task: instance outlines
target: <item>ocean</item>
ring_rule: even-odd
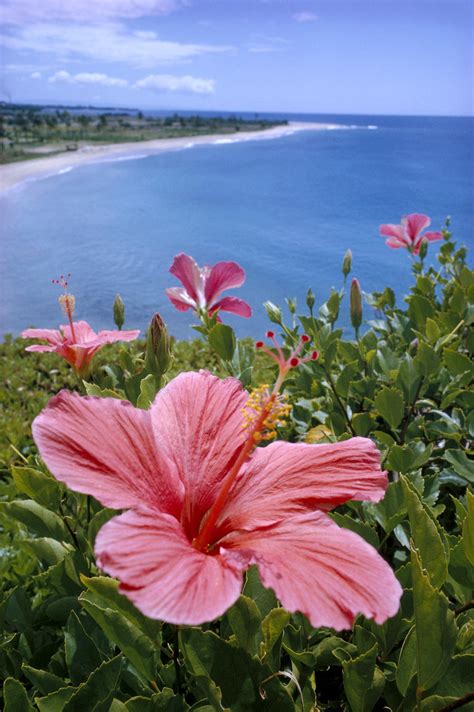
[[[410,260],[404,251],[388,249],[378,232],[380,223],[398,223],[402,215],[418,211],[432,217],[431,231],[441,229],[447,215],[451,215],[451,228],[457,241],[474,247],[473,118],[291,115],[290,120],[332,122],[345,125],[346,129],[300,132],[278,139],[205,145],[159,155],[91,164],[14,189],[0,198],[1,232],[0,277],[1,281],[0,334],[19,332],[29,326],[54,328],[63,321],[57,302],[58,289],[50,280],[70,271],[71,290],[76,296],[76,318],[88,320],[94,328],[113,328],[112,305],[116,292],[121,294],[126,306],[126,328],[145,328],[153,313],[159,310],[175,337],[194,338],[192,313],[178,313],[163,294],[166,287],[179,284],[168,271],[175,254],[185,251],[202,264],[234,259],[244,267],[247,277],[244,286],[229,293],[249,301],[254,313],[250,320],[223,315],[239,334],[259,338],[269,326],[262,304],[267,299],[284,306],[284,297],[297,297],[299,313],[306,313],[305,296],[308,286],[314,290],[317,306],[326,300],[332,286],[338,290],[342,284],[341,263],[347,248],[353,252],[353,276],[358,278],[364,292],[393,287],[400,302],[411,282]],[[432,243],[428,254],[433,259],[440,243]],[[342,314],[342,324],[348,325],[347,302]]]

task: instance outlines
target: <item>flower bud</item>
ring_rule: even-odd
[[[151,321],[148,331],[145,362],[145,366],[148,371],[159,378],[168,370],[170,364],[171,354],[171,348],[169,335],[166,326],[159,313],[155,313]]]
[[[350,293],[350,314],[352,326],[357,330],[358,330],[362,323],[362,295],[360,285],[358,280],[355,277],[352,281]]]
[[[344,277],[344,279],[346,279],[351,270],[352,262],[352,252],[349,248],[345,254],[343,260],[342,266],[342,270]]]
[[[292,315],[296,314],[296,309],[297,305],[296,298],[286,298],[286,302],[289,310]]]
[[[263,305],[271,322],[281,325],[282,323],[282,313],[280,308],[276,305],[270,301],[266,301]]]
[[[424,238],[421,242],[419,250],[419,254],[420,260],[422,260],[426,257],[428,249],[428,240]]]
[[[123,301],[120,295],[121,294],[117,294],[114,301],[113,308],[113,315],[114,321],[119,330],[121,329],[125,321],[125,309]]]
[[[311,310],[312,310],[314,306],[315,302],[315,297],[314,293],[310,287],[307,292],[306,299],[306,303],[310,311]]]

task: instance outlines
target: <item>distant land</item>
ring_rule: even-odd
[[[0,163],[4,164],[76,151],[90,145],[106,145],[220,134],[231,134],[242,131],[260,131],[288,125],[288,121],[263,119],[256,113],[250,119],[233,114],[222,116],[204,116],[200,114],[183,114],[173,113],[161,116],[145,116],[142,111],[135,109],[53,105],[19,104],[0,102]]]

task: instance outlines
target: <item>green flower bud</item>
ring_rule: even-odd
[[[171,349],[170,338],[166,326],[159,313],[155,313],[150,323],[147,339],[145,363],[146,370],[159,378],[168,370],[171,358]]]
[[[280,308],[276,305],[270,301],[266,301],[263,305],[271,322],[275,323],[282,326],[282,313]]]
[[[420,260],[422,260],[426,257],[428,249],[428,241],[427,239],[423,239],[420,246],[419,253]]]
[[[351,322],[354,329],[358,330],[362,323],[362,318],[363,314],[362,309],[362,294],[359,282],[355,277],[352,281],[350,293],[350,312]]]
[[[292,315],[296,314],[297,303],[296,298],[286,298],[286,302],[289,310]]]
[[[352,263],[352,252],[349,248],[345,254],[343,260],[342,266],[342,270],[344,277],[345,280],[351,271]]]
[[[125,320],[125,309],[123,301],[120,295],[121,294],[117,294],[114,301],[113,308],[113,315],[114,321],[119,330],[121,329],[124,324]]]
[[[309,309],[312,310],[314,306],[315,302],[315,297],[314,293],[310,287],[307,292],[306,299],[306,303]]]

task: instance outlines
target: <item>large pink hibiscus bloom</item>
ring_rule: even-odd
[[[35,344],[27,347],[25,351],[36,352],[53,352],[63,357],[73,368],[80,377],[85,377],[89,372],[93,356],[101,348],[105,345],[117,341],[131,341],[137,338],[140,330],[119,331],[111,330],[103,330],[97,333],[84,321],[71,322],[67,325],[61,325],[59,330],[49,329],[27,329],[22,332],[22,337],[26,339],[38,339],[47,341],[47,344]]]
[[[422,233],[431,223],[430,217],[422,214],[411,214],[402,218],[400,225],[386,224],[380,226],[380,234],[388,237],[386,244],[390,247],[395,249],[404,248],[408,249],[413,255],[418,255],[421,247],[422,241],[426,240],[430,242],[440,240],[444,237],[441,232],[430,232]]]
[[[219,298],[224,291],[233,288],[239,287],[245,282],[245,273],[241,266],[234,262],[219,262],[212,266],[199,267],[193,258],[181,252],[175,258],[169,271],[182,283],[183,287],[173,287],[165,290],[168,297],[174,306],[180,311],[185,311],[192,309],[198,312],[212,313],[216,311],[228,311],[244,317],[250,317],[252,312],[248,303],[241,299],[234,297]]]
[[[106,507],[129,510],[110,520],[99,532],[95,546],[98,566],[120,580],[120,590],[147,616],[178,624],[200,624],[222,615],[239,597],[245,569],[256,563],[264,586],[272,587],[286,609],[305,613],[315,627],[349,628],[358,612],[381,623],[398,611],[401,588],[388,564],[370,545],[352,531],[338,527],[326,513],[347,500],[380,501],[387,485],[375,445],[364,437],[333,444],[310,445],[279,442],[255,449],[254,434],[243,427],[248,395],[235,378],[221,380],[206,372],[182,374],[159,392],[149,411],[137,409],[124,400],[83,397],[63,390],[34,421],[33,434],[41,454],[54,476],[74,490],[92,495]]]

